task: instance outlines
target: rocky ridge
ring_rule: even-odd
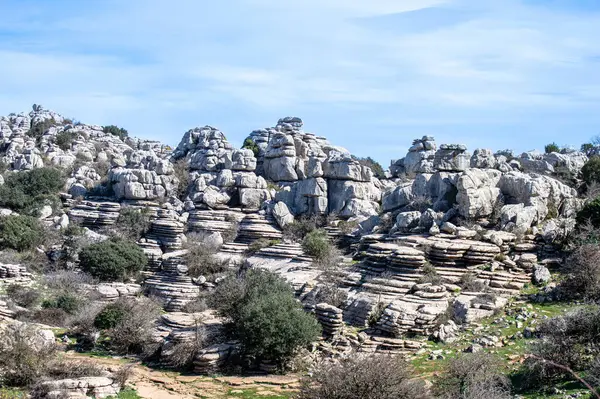
[[[556,258],[554,244],[574,227],[574,216],[583,203],[574,189],[557,178],[558,169],[576,175],[588,158],[581,152],[543,154],[525,153],[518,157],[477,148],[471,155],[463,144],[436,144],[432,136],[415,140],[404,158],[392,162],[386,178],[376,178],[371,170],[344,149],[330,144],[326,139],[304,131],[302,119],[294,117],[281,118],[274,127],[252,131],[246,141],[248,148],[235,149],[220,130],[209,126],[188,130],[175,150],[156,142],[118,137],[103,131],[102,127],[75,123],[37,105],[31,112],[0,118],[0,159],[12,172],[52,165],[69,171],[62,213],[45,216],[44,222],[59,229],[75,222],[100,233],[114,225],[124,208],[149,209],[150,231],[138,242],[151,259],[141,286],[92,286],[108,300],[136,294],[142,289],[161,299],[168,312],[180,312],[214,283],[190,278],[184,258],[189,233],[209,234],[216,241],[220,256],[230,260],[232,269],[240,264],[275,271],[289,280],[301,300],[325,282],[323,272],[298,244],[284,240],[283,229],[300,216],[327,215],[334,220],[329,227],[332,237],[348,241],[346,258],[340,258],[335,283],[348,297],[340,307],[320,302],[313,309],[326,334],[320,347],[332,352],[352,350],[402,353],[419,350],[420,343],[405,337],[414,335],[444,337],[453,333],[455,325],[439,330],[439,320],[449,312],[467,323],[491,314],[530,281],[535,270]],[[235,349],[232,343],[206,347],[194,362],[197,372],[215,371]],[[185,338],[189,325],[163,320],[159,331],[165,342]],[[0,264],[0,280],[29,280],[30,274],[19,265]],[[262,238],[273,242],[245,258],[248,246]],[[340,233],[340,221],[354,223],[350,234]],[[477,290],[460,288],[468,276]],[[46,129],[35,137],[33,128],[45,123]],[[68,145],[57,143],[59,137],[72,137]],[[0,315],[11,317],[13,313],[0,307]],[[365,329],[358,334],[345,325]]]

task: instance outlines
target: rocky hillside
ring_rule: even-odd
[[[319,323],[323,335],[301,354],[308,363],[355,353],[421,356],[429,338],[439,342],[455,342],[472,324],[499,313],[533,285],[546,285],[565,260],[565,243],[576,229],[576,217],[586,202],[578,191],[587,154],[575,151],[515,154],[476,148],[471,154],[462,144],[437,144],[432,136],[416,139],[403,159],[393,160],[385,174],[376,176],[368,163],[316,134],[305,132],[300,117],[281,118],[274,127],[252,131],[239,150],[216,128],[208,126],[187,130],[175,150],[158,142],[128,137],[127,130],[114,126],[84,125],[35,104],[32,111],[0,118],[0,202],[2,222],[0,284],[6,297],[0,300],[0,317],[2,329],[21,329],[30,324],[41,326],[46,341],[53,341],[47,326],[61,329],[63,345],[81,351],[100,348],[110,353],[148,355],[158,366],[189,367],[197,373],[220,372],[239,360],[240,351],[255,361],[249,368],[271,373],[283,364],[263,351],[248,355],[244,337],[225,334],[231,318],[213,299],[242,271],[265,270],[288,281],[305,311]],[[133,345],[114,347],[116,325],[100,317],[108,310],[145,316],[136,325],[146,333],[144,344],[152,343],[152,354]],[[105,370],[81,378],[105,378],[74,384],[68,392],[99,396],[119,392],[116,373]],[[493,338],[479,337],[479,346],[495,346]],[[184,344],[189,360],[174,360]],[[55,377],[52,390],[69,385]],[[82,308],[92,321],[82,323]],[[200,327],[204,338],[197,341]]]

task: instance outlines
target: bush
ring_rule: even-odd
[[[39,143],[45,132],[49,130],[52,127],[57,125],[57,121],[52,118],[50,119],[46,119],[33,124],[28,131],[28,135],[34,138]]]
[[[596,183],[600,182],[600,156],[592,156],[584,165],[581,170],[582,178],[585,183],[588,186],[596,181]]]
[[[42,243],[44,236],[44,229],[38,220],[34,217],[21,215],[11,215],[0,218],[0,248],[4,249],[9,248],[19,251],[23,251],[34,248]]]
[[[170,366],[180,369],[190,369],[193,365],[194,360],[198,352],[206,346],[208,339],[206,331],[203,325],[200,325],[197,320],[196,325],[193,329],[193,335],[191,339],[175,342],[171,347],[167,349],[163,347],[163,350],[161,358]]]
[[[123,141],[128,137],[128,132],[126,129],[113,125],[109,125],[107,126],[103,126],[103,132],[105,133],[109,133],[118,137]]]
[[[441,275],[438,274],[434,266],[430,264],[424,264],[422,271],[423,275],[418,281],[419,284],[428,283],[434,285],[441,285],[444,281]]]
[[[129,278],[136,276],[144,267],[147,263],[148,259],[142,250],[135,243],[119,238],[111,238],[111,239],[98,243],[90,245],[82,249],[79,256],[80,260],[80,265],[83,270],[102,281],[124,281]]]
[[[32,312],[18,315],[18,320],[38,323],[51,326],[58,327],[65,327],[69,318],[69,314],[62,309],[54,307],[46,308],[37,309]]]
[[[382,166],[378,162],[374,160],[370,157],[365,158],[361,158],[353,156],[353,159],[359,162],[361,165],[369,167],[372,171],[375,177],[381,179],[385,178],[385,172]]]
[[[251,150],[256,158],[258,158],[260,151],[260,150],[259,146],[249,137],[245,139],[241,148],[243,149],[247,149]]]
[[[305,216],[296,220],[292,223],[286,225],[283,229],[283,234],[285,238],[291,240],[295,241],[299,241],[303,240],[306,235],[311,232],[317,229],[321,226],[324,225],[323,218],[319,216],[307,217]]]
[[[41,295],[39,291],[30,287],[23,286],[18,284],[12,284],[6,287],[6,294],[9,299],[13,301],[16,305],[27,308],[31,308],[35,306],[39,303],[41,299]]]
[[[555,152],[558,153],[560,152],[560,147],[555,143],[550,143],[545,146],[545,153],[548,154]]]
[[[118,324],[124,320],[127,315],[128,307],[122,302],[118,302],[116,303],[110,304],[103,308],[96,316],[94,320],[94,326],[99,329],[108,329],[115,328]]]
[[[295,300],[292,290],[288,283],[280,277],[268,271],[251,269],[243,276],[237,278],[231,277],[221,283],[211,298],[213,305],[223,317],[227,318],[227,329],[232,338],[236,339],[240,342],[242,355],[258,360],[265,359],[276,363],[281,367],[292,357],[298,349],[309,344],[319,336],[320,328],[314,317],[304,312],[300,303]]]
[[[579,226],[589,223],[596,228],[600,227],[600,197],[599,197],[590,202],[587,202],[581,210],[577,213],[576,220]]]
[[[480,292],[485,291],[487,287],[482,281],[478,280],[475,274],[470,272],[462,274],[458,283],[462,290],[466,291],[475,292]]]
[[[326,303],[339,308],[343,308],[348,298],[348,293],[344,290],[340,289],[335,282],[328,282],[318,286],[310,292],[304,300],[304,302],[314,305],[321,303]]]
[[[595,145],[592,143],[583,143],[580,148],[580,152],[586,153],[585,154],[589,157],[591,157],[594,153],[596,149],[596,145]]]
[[[83,285],[90,285],[95,283],[93,277],[87,274],[73,271],[62,270],[54,272],[45,275],[43,280],[47,288],[59,292],[68,293],[72,293],[80,290]]]
[[[5,207],[21,213],[25,213],[37,216],[36,212],[42,205],[49,204],[56,206],[61,202],[56,195],[64,186],[65,183],[61,171],[56,169],[43,167],[35,170],[12,173],[6,177],[4,185],[0,186],[0,207]]]
[[[326,231],[318,229],[310,232],[306,235],[302,241],[302,247],[305,253],[306,253],[318,261],[326,258],[332,250],[332,246],[327,235]]]
[[[67,293],[62,293],[53,298],[47,299],[42,302],[42,307],[46,309],[60,309],[69,314],[73,314],[81,307],[83,300],[79,298],[73,294]]]
[[[46,371],[47,366],[55,354],[56,348],[54,344],[47,343],[41,339],[38,331],[23,324],[23,325],[12,327],[6,327],[0,334],[0,385],[5,386],[27,386],[33,383],[43,376]]]
[[[372,356],[352,356],[333,364],[323,362],[312,372],[310,376],[303,379],[300,390],[299,399],[352,399],[356,398],[367,399],[423,399],[431,397],[423,381],[412,378],[410,366],[399,357],[371,355]]]
[[[564,271],[566,275],[564,279],[560,284],[561,294],[565,297],[569,298],[600,299],[600,250],[598,245],[586,243],[575,249],[566,262]]]
[[[260,238],[260,239],[255,241],[249,245],[247,251],[246,250],[247,255],[251,255],[256,253],[262,249],[265,248],[275,245],[279,244],[281,240],[269,240],[264,238]]]
[[[221,259],[216,256],[218,249],[205,242],[197,241],[191,241],[191,239],[197,239],[201,240],[201,237],[195,237],[191,235],[187,247],[187,252],[184,256],[184,261],[188,269],[188,273],[190,276],[195,278],[201,276],[210,277],[223,272],[227,271],[228,259]]]
[[[525,380],[532,386],[546,386],[553,381],[572,377],[570,373],[564,369],[553,365],[543,360],[556,363],[569,368],[575,372],[581,372],[595,369],[594,360],[600,357],[600,349],[597,345],[600,341],[600,307],[595,306],[579,309],[562,316],[555,317],[544,321],[537,330],[542,339],[533,344],[531,351],[538,359],[531,357],[525,362],[521,373],[525,376]]]
[[[177,194],[180,199],[184,199],[187,194],[189,186],[191,182],[190,179],[189,166],[185,158],[177,160],[174,164],[174,174],[178,181]]]
[[[441,377],[436,383],[434,387],[437,395],[441,398],[456,399],[510,399],[510,383],[507,377],[503,373],[502,369],[503,365],[501,360],[495,356],[484,352],[469,354],[464,354],[457,358],[450,361]]]
[[[70,150],[73,143],[77,138],[78,134],[74,132],[68,131],[63,131],[59,133],[58,133],[55,138],[55,142],[58,147],[64,151]]]
[[[108,343],[109,348],[120,354],[139,354],[143,356],[150,356],[157,350],[158,344],[155,340],[152,332],[156,320],[160,315],[160,307],[148,298],[143,297],[137,300],[133,299],[125,299],[119,300],[115,303],[124,310],[124,316],[115,326],[106,331],[106,336],[109,338]]]
[[[121,210],[115,226],[127,239],[135,241],[139,240],[144,234],[146,234],[150,226],[150,210],[146,208],[139,210],[132,208],[126,208]]]

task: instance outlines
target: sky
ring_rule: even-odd
[[[186,130],[207,124],[221,129],[236,147],[252,130],[275,125],[280,116],[300,116],[306,131],[327,137],[333,144],[343,146],[358,156],[371,156],[387,167],[391,159],[403,158],[413,139],[433,135],[438,143],[465,143],[469,148],[514,149],[519,152],[542,148],[549,142],[576,147],[600,133],[600,0],[107,0],[0,0],[0,115],[29,110],[34,103],[89,124],[124,126],[132,135],[176,145]]]

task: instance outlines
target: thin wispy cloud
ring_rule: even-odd
[[[288,3],[276,0],[235,0],[209,3],[192,0],[102,0],[78,1],[6,0],[0,3],[0,13],[8,17],[0,20],[0,114],[27,109],[34,101],[89,123],[122,125],[138,136],[161,139],[173,145],[186,129],[207,123],[220,128],[238,145],[251,130],[273,125],[280,116],[301,115],[307,128],[363,156],[372,155],[382,162],[401,157],[413,138],[426,134],[435,135],[439,142],[462,142],[471,147],[512,147],[520,151],[541,147],[548,142],[577,145],[600,132],[600,41],[600,9],[595,2],[572,2],[557,0],[372,0],[308,0]]]

